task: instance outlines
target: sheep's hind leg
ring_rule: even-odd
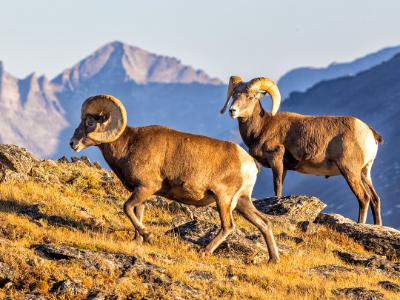
[[[259,229],[265,239],[269,254],[269,263],[275,263],[279,262],[279,254],[274,237],[272,231],[270,222],[266,217],[259,215],[261,214],[254,206],[249,196],[240,197],[236,208],[240,214],[255,226]]]
[[[348,168],[342,167],[338,165],[340,171],[343,176],[346,180],[349,186],[358,200],[359,204],[359,210],[358,223],[366,224],[368,210],[370,199],[368,192],[365,188],[361,176],[361,171],[355,171]]]
[[[382,225],[381,211],[380,206],[380,198],[375,189],[373,185],[371,177],[370,172],[372,166],[372,162],[371,162],[364,167],[362,171],[362,180],[366,190],[369,191],[371,202],[371,207],[373,215],[375,225]]]
[[[143,224],[143,217],[145,206],[144,204],[137,205],[134,209],[135,214],[138,220]],[[137,243],[141,244],[143,242],[143,238],[139,233],[139,231],[135,229],[135,234],[134,239]]]
[[[226,199],[226,197],[217,196],[217,201],[216,201],[221,222],[221,228],[217,234],[212,241],[208,244],[204,250],[205,253],[212,254],[215,250],[228,236],[235,228],[232,215],[232,210],[235,209],[231,207],[235,200],[230,201],[230,199]],[[238,196],[235,195],[234,198]]]
[[[126,215],[127,215],[131,222],[134,227],[143,238],[144,242],[149,242],[151,238],[151,235],[146,229],[139,218],[141,219],[141,216],[138,218],[134,212],[134,208],[136,211],[136,207],[140,207],[152,194],[153,196],[153,190],[148,189],[141,187],[137,187],[134,191],[130,198],[125,202],[124,207],[124,211]]]

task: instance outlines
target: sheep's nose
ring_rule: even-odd
[[[236,111],[238,110],[234,107],[231,107],[230,110],[229,110],[231,114],[238,112]]]
[[[71,148],[73,148],[73,144],[74,144],[72,140],[71,140],[69,144]]]

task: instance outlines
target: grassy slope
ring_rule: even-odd
[[[60,243],[88,249],[122,253],[141,256],[148,261],[163,267],[173,279],[180,280],[196,288],[206,291],[210,298],[299,299],[333,298],[331,290],[335,288],[352,287],[364,287],[381,291],[389,299],[396,299],[396,294],[383,290],[377,283],[382,280],[390,280],[400,284],[400,279],[389,278],[377,272],[367,271],[360,274],[351,273],[337,274],[330,278],[308,273],[309,268],[321,265],[331,264],[344,265],[331,251],[337,249],[363,254],[368,254],[362,247],[342,235],[322,227],[315,234],[293,233],[303,238],[305,242],[290,245],[298,251],[289,256],[283,256],[280,265],[266,265],[267,258],[258,264],[250,265],[238,260],[214,256],[201,257],[197,250],[189,244],[174,237],[164,235],[165,231],[171,228],[172,215],[158,208],[150,207],[145,213],[145,221],[152,232],[159,234],[154,243],[139,246],[132,241],[133,230],[130,223],[122,211],[122,205],[128,194],[115,178],[104,180],[105,171],[86,166],[82,163],[72,164],[47,162],[36,168],[34,173],[36,178],[26,182],[4,182],[0,184],[0,260],[14,267],[18,279],[12,287],[0,290],[0,298],[10,294],[14,299],[29,291],[36,291],[52,299],[52,295],[47,291],[53,282],[67,278],[81,281],[84,286],[90,289],[95,287],[109,294],[172,298],[175,294],[171,291],[148,289],[139,277],[119,279],[113,273],[86,271],[79,262],[64,263],[42,259],[35,254],[31,246],[41,243]],[[49,217],[34,223],[23,211],[35,204],[39,204],[41,212],[48,216],[57,216],[72,226],[62,226]],[[191,280],[186,273],[193,270],[211,271],[215,279],[211,282]],[[237,227],[244,227],[254,230],[246,221],[236,216]],[[274,227],[274,233],[280,233],[282,229]],[[235,278],[227,277],[227,273],[233,273]]]

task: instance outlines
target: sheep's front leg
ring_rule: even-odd
[[[284,170],[284,167],[283,162],[285,149],[283,145],[279,145],[274,148],[266,151],[266,153],[267,159],[271,167],[273,173],[274,189],[276,198],[277,197],[281,197],[282,195],[282,189],[284,177],[286,174],[286,170]]]
[[[133,211],[139,212],[141,206],[142,206],[146,199],[150,198],[153,194],[153,190],[148,189],[143,187],[137,187],[134,191],[130,198],[125,202],[124,207],[124,211],[130,220],[135,229],[143,238],[146,243],[151,239],[151,234],[147,231],[145,227],[141,221],[141,215],[137,216]],[[138,210],[135,209],[138,208]]]

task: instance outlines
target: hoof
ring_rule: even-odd
[[[200,249],[200,255],[202,258],[207,257],[211,255],[212,255],[212,251],[211,253],[210,251],[206,249],[202,249],[201,251]]]
[[[144,233],[143,236],[143,242],[148,243],[152,243],[154,237],[153,234],[149,233]]]
[[[280,259],[278,258],[271,258],[268,260],[268,264],[275,264],[279,263]]]
[[[144,239],[143,238],[140,234],[136,234],[138,235],[135,235],[134,240],[135,243],[139,244],[139,245],[143,243]]]

